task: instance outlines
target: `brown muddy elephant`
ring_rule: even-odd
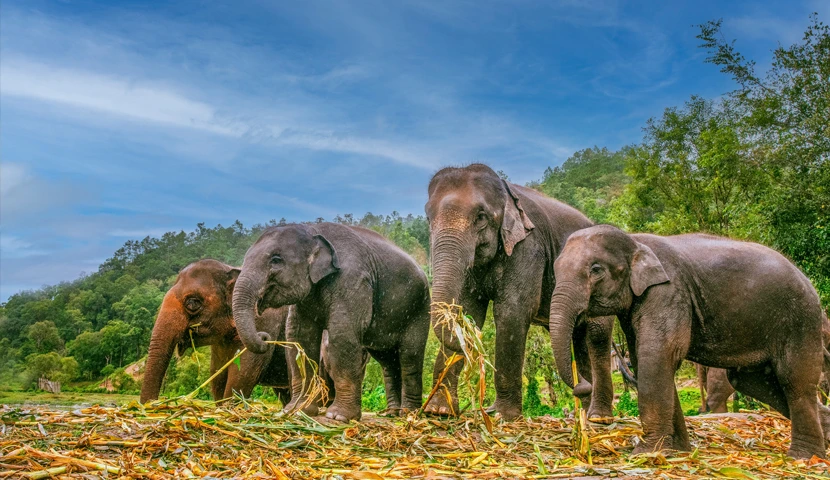
[[[604,224],[572,233],[555,264],[557,283],[551,301],[551,325],[552,347],[560,375],[566,384],[574,385],[570,369],[570,337],[574,326],[582,316],[617,315],[628,342],[632,363],[638,380],[640,417],[644,433],[643,440],[634,448],[634,454],[662,450],[690,450],[690,443],[674,380],[675,372],[684,358],[708,366],[726,369],[729,381],[737,391],[760,400],[792,420],[792,442],[788,454],[797,458],[825,457],[825,435],[828,409],[817,402],[816,389],[822,369],[829,357],[822,338],[823,313],[817,292],[803,273],[781,254],[761,245],[701,234],[692,234],[664,237],[646,234],[630,234]]]
[[[329,348],[326,362],[336,387],[334,402],[326,411],[326,417],[340,421],[360,419],[362,388],[366,351],[383,367],[386,388],[388,413],[399,413],[420,408],[422,401],[422,374],[424,350],[429,328],[429,292],[426,275],[409,255],[376,232],[362,228],[329,223],[310,225],[290,225],[270,228],[248,249],[233,295],[233,311],[240,337],[250,351],[265,352],[270,334],[259,330],[254,320],[257,308],[275,308],[289,304],[293,305],[287,321],[286,338],[298,342],[312,359],[318,355],[323,331],[329,331]],[[299,376],[293,376],[291,409],[299,402],[306,402],[300,394],[306,390]],[[310,415],[317,415],[319,404],[314,402],[303,410]]]
[[[231,304],[233,288],[240,270],[215,260],[205,259],[190,264],[180,272],[175,283],[165,296],[153,328],[140,397],[142,403],[158,398],[167,368],[174,352],[181,354],[191,347],[211,346],[211,375],[226,364],[242,347],[232,315]],[[242,353],[239,366],[233,365],[228,368],[213,381],[211,387],[212,395],[215,400],[232,397],[235,391],[248,397],[257,384],[273,386],[285,404],[290,400],[290,384],[287,351],[281,347],[275,348],[271,347],[264,354]],[[268,331],[275,337],[283,338],[289,307],[265,310],[256,320],[260,328]]]
[[[433,281],[433,302],[459,303],[481,329],[489,304],[492,300],[496,331],[495,378],[496,399],[492,408],[508,421],[522,416],[522,380],[526,338],[531,323],[548,327],[550,299],[555,283],[553,264],[568,236],[576,230],[592,225],[591,221],[577,210],[533,190],[504,181],[487,165],[474,164],[461,168],[445,168],[436,173],[430,181],[425,209],[430,228]],[[612,422],[613,387],[610,369],[610,355],[614,317],[605,317],[581,323],[574,333],[580,339],[574,344],[581,384],[574,391],[588,409],[589,417],[596,421]],[[447,372],[441,392],[451,393],[435,395],[425,409],[429,414],[448,415],[458,412],[457,384],[462,365],[459,361]],[[445,326],[433,321],[433,327],[442,345],[434,365],[434,379],[438,379],[452,353],[461,351],[457,340]]]
[[[713,368],[698,364],[696,364],[696,367],[701,397],[701,406],[698,413],[728,413],[728,408],[727,403],[729,398],[735,391],[728,379],[726,370],[719,368]]]

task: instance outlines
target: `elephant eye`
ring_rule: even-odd
[[[283,259],[282,258],[280,255],[276,254],[273,254],[270,260],[271,265],[272,264],[276,264],[281,263]]]
[[[195,313],[199,311],[202,306],[202,302],[198,298],[192,297],[186,300],[185,305],[186,309],[191,313]]]
[[[596,263],[591,266],[591,273],[595,275],[600,274],[603,270],[602,266],[600,264]]]
[[[476,222],[480,224],[485,223],[488,219],[487,215],[483,212],[482,212],[480,213],[479,213],[476,219]]]

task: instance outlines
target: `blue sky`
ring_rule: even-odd
[[[482,161],[504,171],[518,184],[540,178],[546,167],[561,164],[573,151],[596,145],[614,148],[641,140],[643,122],[695,94],[714,98],[734,88],[727,77],[705,63],[692,25],[723,17],[725,36],[738,39],[738,48],[764,68],[774,47],[798,41],[813,10],[828,22],[830,4],[827,0],[763,1],[626,2],[610,0],[496,1],[365,1],[311,0],[300,2],[120,2],[3,0],[0,13],[0,302],[17,291],[76,278],[82,272],[91,272],[125,241],[179,229],[192,230],[197,222],[227,225],[238,219],[248,225],[273,219],[305,220],[345,213],[422,213],[429,176],[442,165]]]

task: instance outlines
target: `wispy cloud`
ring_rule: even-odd
[[[215,108],[207,104],[189,99],[177,92],[127,79],[90,72],[59,68],[16,58],[5,57],[0,67],[0,79],[3,95],[25,97],[37,100],[55,102],[73,107],[92,110],[158,124],[199,129],[222,135],[240,136],[243,132],[241,128],[219,124]]]

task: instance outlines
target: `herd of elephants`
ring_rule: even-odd
[[[703,234],[669,236],[630,234],[611,226],[594,224],[579,211],[534,190],[505,181],[485,164],[440,169],[430,180],[425,211],[429,222],[433,280],[431,289],[424,271],[410,256],[382,236],[364,228],[331,223],[293,224],[269,228],[247,251],[241,269],[213,260],[200,260],[184,268],[164,298],[152,334],[141,393],[142,403],[157,398],[172,354],[192,346],[211,346],[211,370],[218,371],[245,345],[239,368],[226,369],[211,383],[214,399],[226,398],[237,392],[248,396],[256,384],[275,386],[290,410],[301,404],[308,415],[319,415],[322,400],[303,398],[312,379],[301,377],[292,347],[283,351],[266,341],[282,339],[298,343],[309,358],[318,359],[335,392],[324,414],[337,421],[360,420],[363,375],[369,354],[382,366],[389,414],[398,414],[422,408],[422,371],[433,303],[459,303],[481,329],[491,301],[495,325],[495,410],[506,422],[522,416],[522,376],[527,332],[534,323],[549,329],[558,374],[586,406],[590,420],[612,419],[613,388],[610,365],[614,317],[618,320],[629,347],[631,365],[636,376],[643,437],[633,453],[691,448],[673,376],[684,359],[724,370],[730,386],[765,403],[792,420],[791,457],[825,457],[830,431],[830,410],[819,401],[816,390],[823,370],[830,370],[830,328],[815,288],[801,271],[778,252],[758,244]],[[457,383],[463,366],[459,361],[448,368],[439,395],[434,395],[424,411],[435,416],[458,413]],[[441,345],[433,368],[438,381],[451,355],[462,350],[456,337],[445,325],[432,321]],[[571,345],[580,375],[573,379]]]

